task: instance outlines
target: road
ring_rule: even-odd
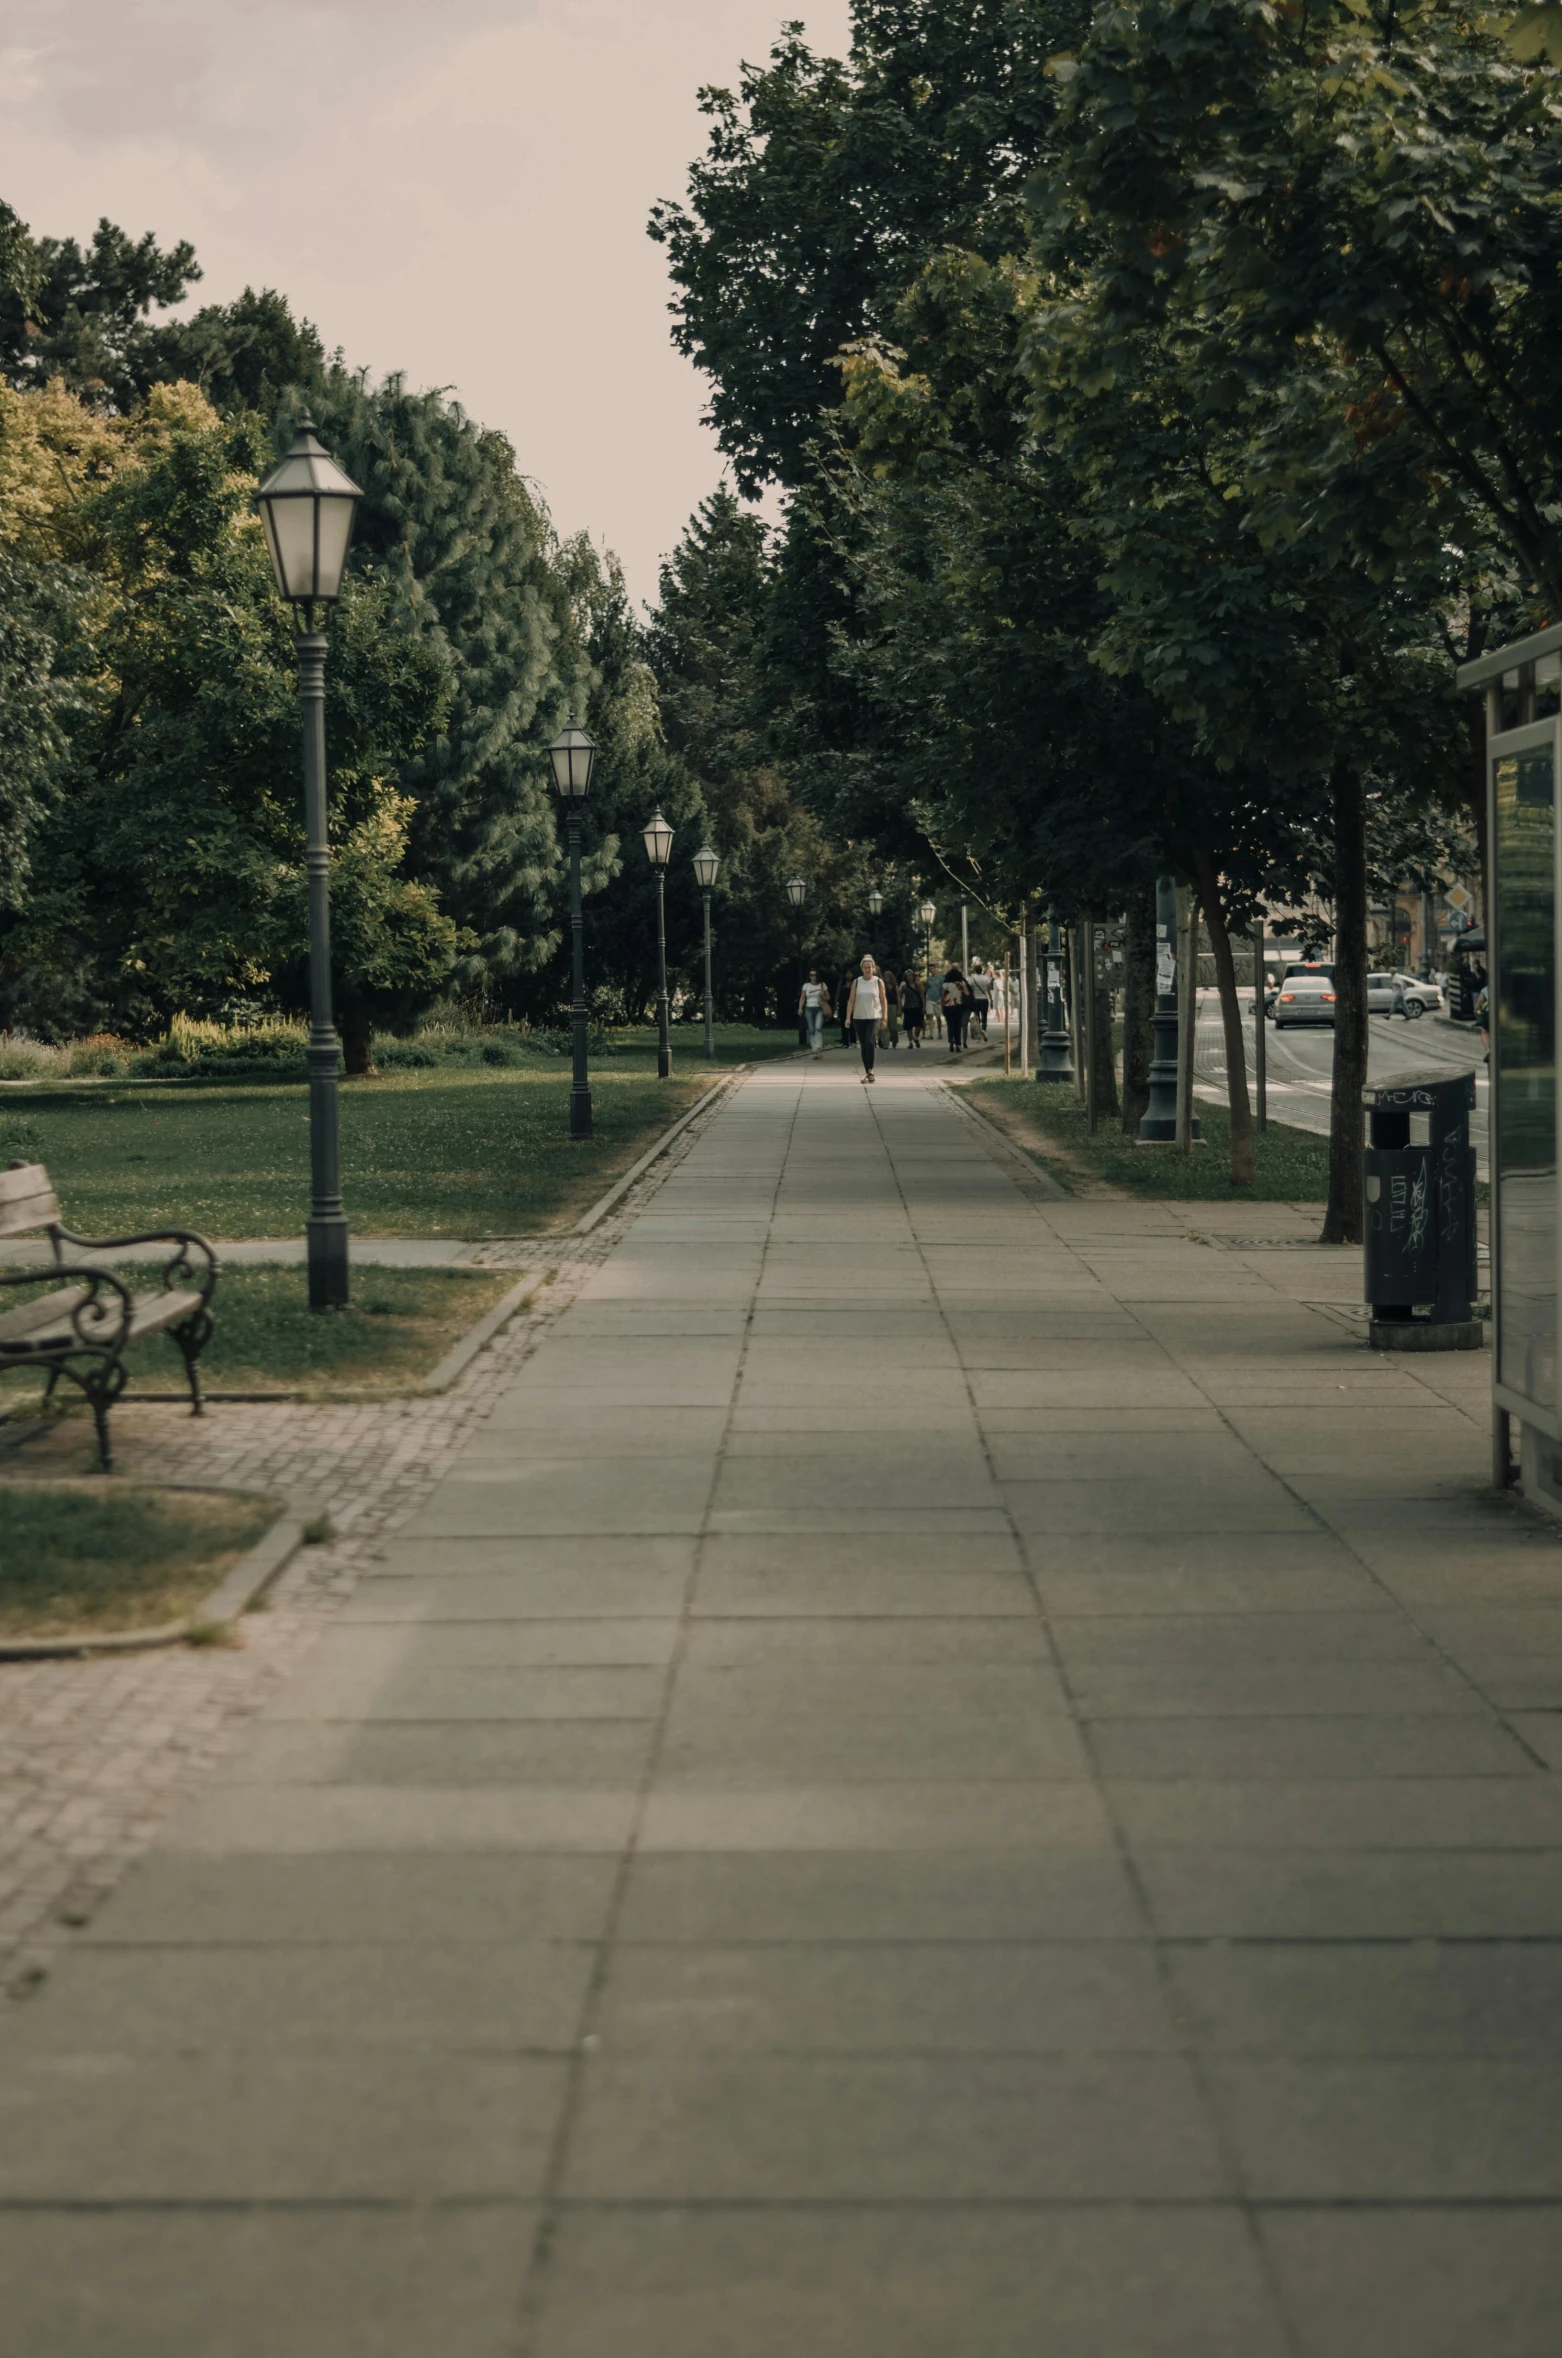
[[[1477,1106],[1474,1127],[1479,1176],[1488,1177],[1488,1088],[1478,1032],[1452,1027],[1428,1015],[1415,1024],[1382,1016],[1369,1019],[1369,1076],[1374,1082],[1404,1071],[1447,1073],[1475,1069]],[[1277,1028],[1267,1024],[1267,1104],[1275,1119],[1321,1134],[1328,1131],[1333,1047],[1333,1029]],[[1217,993],[1210,989],[1199,994],[1196,1058],[1196,1093],[1223,1103],[1226,1095],[1226,1054]],[[1247,1062],[1250,1084],[1255,1076],[1250,991],[1239,993],[1246,1011]]]

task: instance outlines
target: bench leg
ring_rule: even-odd
[[[77,1378],[92,1408],[98,1446],[100,1472],[107,1474],[113,1470],[113,1458],[109,1429],[109,1412],[125,1387],[127,1376],[123,1365],[117,1361],[108,1361],[99,1374]]]
[[[202,1352],[213,1331],[213,1320],[203,1307],[172,1331],[183,1356],[191,1398],[193,1418],[204,1416],[198,1361]]]

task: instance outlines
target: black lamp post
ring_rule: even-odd
[[[931,929],[936,917],[936,905],[930,897],[921,902],[918,913],[924,930],[925,946],[924,990],[924,1018],[931,1013],[936,1026],[941,1020],[939,1013],[941,1002],[933,993],[931,942]]]
[[[308,1303],[314,1311],[347,1306],[349,1295],[348,1230],[341,1192],[338,1116],[339,1040],[334,1021],[329,928],[329,863],[324,706],[326,636],[315,629],[315,608],[338,600],[360,491],[315,437],[312,421],[303,418],[288,452],[259,488],[258,501],[278,591],[301,612],[297,651],[302,723],[308,893],[311,1028],[307,1054],[310,1093],[311,1207],[307,1228]]]
[[[1073,1082],[1075,1077],[1067,1014],[1062,991],[1062,971],[1063,949],[1060,927],[1055,910],[1049,909],[1047,923],[1046,980],[1046,1027],[1040,1039],[1036,1077],[1038,1082]]]
[[[670,1077],[670,1041],[665,928],[665,877],[671,854],[674,830],[658,809],[643,831],[643,839],[656,879],[657,903],[659,990],[658,1001],[658,1076],[664,1079]]]
[[[799,1004],[797,1020],[799,1045],[807,1045],[807,1026],[800,1007],[803,983],[803,912],[806,900],[806,880],[800,875],[794,875],[786,881],[785,892],[796,919],[797,935],[797,993]]]
[[[705,1055],[708,1060],[714,1058],[711,913],[711,895],[719,864],[718,856],[707,842],[694,856],[693,864],[702,899],[703,909]]]
[[[1148,1104],[1139,1126],[1139,1139],[1144,1142],[1169,1143],[1177,1139],[1179,1041],[1177,892],[1174,878],[1163,876],[1156,881],[1156,998],[1152,1017],[1153,1053],[1148,1075]],[[1198,1125],[1194,1121],[1191,1134],[1198,1136]]]
[[[572,1081],[570,1099],[570,1138],[583,1140],[592,1136],[592,1105],[587,1066],[587,1013],[584,984],[583,929],[580,869],[580,810],[590,790],[596,750],[595,742],[576,722],[572,711],[567,726],[549,747],[556,787],[566,812],[570,875],[572,952]]]

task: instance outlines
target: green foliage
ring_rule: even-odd
[[[546,747],[570,701],[588,707],[587,662],[572,634],[567,589],[549,519],[518,471],[506,438],[478,427],[457,404],[437,393],[412,394],[396,376],[375,389],[336,369],[310,395],[322,438],[366,493],[356,533],[354,572],[377,590],[412,646],[425,648],[449,677],[448,699],[441,724],[397,766],[396,786],[412,800],[407,874],[432,890],[463,936],[455,970],[456,987],[507,1001],[507,994],[551,954],[558,940],[559,860]],[[291,415],[278,422],[277,441],[291,431]]]
[[[264,445],[251,418],[221,422],[193,390],[155,388],[119,468],[72,511],[73,548],[101,592],[90,618],[91,689],[79,697],[59,789],[34,845],[38,884],[2,946],[13,1007],[73,1029],[104,1020],[142,1030],[178,1011],[211,1012],[234,994],[280,985],[301,971],[306,932],[296,706],[289,621],[274,592],[252,505]],[[455,929],[429,896],[398,874],[406,814],[390,780],[440,720],[449,697],[449,674],[439,647],[397,624],[383,586],[351,583],[335,618],[326,715],[334,755],[332,818],[343,882],[339,962],[345,997],[427,998],[444,982],[455,952]]]

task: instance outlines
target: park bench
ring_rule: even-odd
[[[0,1315],[0,1371],[21,1366],[47,1371],[46,1398],[63,1374],[78,1386],[93,1409],[101,1470],[113,1467],[107,1416],[126,1384],[125,1352],[151,1335],[168,1334],[183,1356],[194,1416],[203,1414],[198,1361],[213,1328],[209,1308],[219,1268],[212,1246],[196,1233],[173,1230],[100,1240],[79,1237],[62,1226],[57,1199],[42,1164],[15,1163],[0,1172],[0,1240],[44,1230],[53,1249],[53,1263],[0,1273],[0,1289],[52,1283],[51,1290]],[[151,1244],[172,1246],[157,1287],[135,1291],[108,1268],[67,1258],[66,1249],[96,1253]]]

